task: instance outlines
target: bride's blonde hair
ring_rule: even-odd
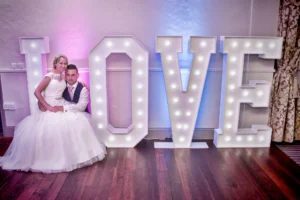
[[[67,62],[68,65],[68,59],[65,55],[61,54],[60,54],[56,56],[55,57],[53,63],[53,68],[56,69],[56,66],[55,65],[59,62],[60,58],[64,58]]]

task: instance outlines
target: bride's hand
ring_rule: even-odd
[[[49,105],[48,107],[47,105],[47,110],[49,110],[51,112],[56,112],[56,109],[53,107]]]
[[[84,87],[88,90],[89,90],[89,89],[85,83],[84,82],[80,82],[83,86]]]

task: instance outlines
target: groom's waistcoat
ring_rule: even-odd
[[[79,82],[78,83],[74,93],[73,99],[72,100],[69,94],[67,86],[63,93],[63,97],[66,101],[76,103],[74,104],[78,103],[80,96],[81,90],[83,89],[83,85]],[[86,107],[85,112],[88,112],[88,110]]]

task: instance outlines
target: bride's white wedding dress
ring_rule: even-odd
[[[70,171],[91,164],[104,158],[106,153],[106,148],[97,138],[91,124],[91,116],[85,112],[59,112],[55,113],[47,111],[31,115],[27,117],[16,126],[13,140],[11,144],[3,157],[0,157],[0,165],[3,169],[10,170],[35,171],[47,173]],[[48,104],[52,106],[61,106],[65,103],[62,94],[67,85],[64,80],[60,81],[55,78],[56,74],[51,73],[46,74],[51,80],[44,93],[44,97]]]

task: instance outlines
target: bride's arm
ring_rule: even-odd
[[[36,89],[34,93],[34,94],[40,103],[48,109],[46,110],[52,111],[50,112],[54,112],[55,111],[54,107],[50,106],[44,99],[41,93],[42,93],[43,89],[44,91],[46,87],[47,87],[51,80],[51,78],[46,76],[39,84]]]

